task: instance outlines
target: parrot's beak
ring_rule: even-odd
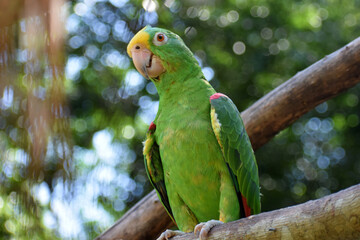
[[[140,43],[135,43],[130,50],[133,61],[135,66],[139,73],[143,75],[146,79],[155,78],[159,77],[164,71],[165,73],[165,69],[162,64],[160,58],[153,54],[144,44]]]

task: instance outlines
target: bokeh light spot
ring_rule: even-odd
[[[109,2],[113,5],[118,8],[122,7],[129,1],[127,0],[109,0]]]
[[[279,50],[284,51],[288,49],[290,45],[289,41],[286,39],[280,39],[277,44],[277,48],[278,46]]]
[[[328,167],[330,164],[330,159],[328,157],[324,156],[320,156],[317,161],[317,164],[320,169],[324,169],[328,168]]]
[[[74,8],[74,12],[79,16],[84,16],[89,10],[88,6],[85,3],[81,2],[76,4],[75,4]]]
[[[261,37],[266,40],[270,40],[273,36],[273,31],[269,28],[266,27],[262,29],[260,33]]]
[[[292,189],[292,192],[297,195],[301,197],[302,196],[306,193],[307,188],[305,184],[301,182],[296,182]]]
[[[199,12],[199,18],[201,21],[205,21],[209,20],[210,16],[210,11],[207,9],[201,9]]]
[[[213,79],[214,75],[214,70],[210,67],[204,67],[202,70],[203,73],[205,77],[208,81],[211,81]]]
[[[132,139],[134,137],[135,133],[135,129],[130,125],[126,125],[123,129],[122,134],[123,132],[123,137],[127,139]]]
[[[149,12],[152,12],[156,11],[157,7],[158,7],[158,3],[156,1],[152,0],[143,0],[142,5],[145,10]]]
[[[227,13],[227,17],[228,21],[233,23],[238,21],[239,19],[239,13],[237,11],[233,10],[232,10]]]
[[[246,46],[242,41],[238,41],[234,43],[233,46],[233,50],[235,54],[240,55],[244,54],[246,50]]]

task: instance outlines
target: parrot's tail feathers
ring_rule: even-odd
[[[248,206],[246,198],[243,196],[242,197],[242,201],[244,209],[245,215],[245,217],[247,217],[251,215],[251,208]]]

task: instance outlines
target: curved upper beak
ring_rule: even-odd
[[[152,53],[144,44],[140,43],[137,43],[132,46],[130,50],[132,59],[133,59],[134,64],[139,73],[143,75],[146,79],[155,78],[157,77],[164,72],[165,72],[165,69],[162,64],[160,58],[159,58]]]

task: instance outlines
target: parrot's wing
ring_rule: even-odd
[[[224,94],[217,93],[210,96],[211,110],[211,121],[214,133],[222,150],[224,158],[227,164],[234,183],[234,185],[238,194],[240,204],[244,215],[256,214],[260,212],[260,193],[258,171],[257,164],[251,144],[239,112],[233,102]]]
[[[155,189],[160,200],[168,213],[174,222],[175,223],[171,208],[170,207],[169,201],[165,185],[164,178],[164,174],[161,160],[160,156],[159,147],[155,140],[154,134],[156,127],[154,123],[151,123],[147,136],[146,140],[144,144],[144,150],[143,150],[145,166],[146,171],[151,183]]]

